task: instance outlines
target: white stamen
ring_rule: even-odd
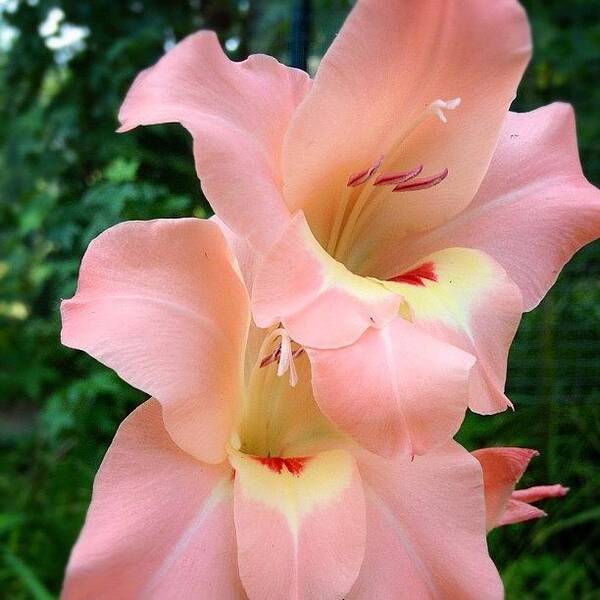
[[[297,371],[295,367],[293,351],[291,345],[291,338],[285,329],[281,329],[281,346],[280,355],[277,372],[277,376],[282,376],[287,371],[289,371],[289,385],[294,388],[298,381]]]
[[[428,110],[438,117],[442,123],[447,123],[448,120],[443,110],[454,110],[459,106],[461,102],[461,98],[458,97],[453,99],[444,101],[444,100],[439,99],[433,102],[429,105]]]
[[[267,337],[263,343],[263,347],[269,347],[278,336],[280,339],[279,346],[270,354],[262,358],[259,366],[264,367],[277,361],[277,376],[282,376],[289,371],[289,380],[290,386],[294,387],[298,382],[298,376],[294,361],[295,358],[301,355],[303,351],[302,347],[293,350],[291,345],[292,341],[287,331],[283,328],[277,328]]]

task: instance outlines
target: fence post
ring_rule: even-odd
[[[311,0],[293,0],[290,33],[290,42],[289,46],[290,54],[290,63],[292,67],[299,68],[303,70],[307,70],[307,63],[310,33],[311,9]]]

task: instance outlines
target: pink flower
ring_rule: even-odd
[[[483,472],[486,508],[486,521],[488,531],[499,526],[521,522],[546,516],[545,512],[530,504],[545,499],[565,496],[570,489],[559,484],[538,486],[520,490],[515,490],[515,486],[521,478],[532,458],[539,455],[538,451],[521,448],[506,448],[498,447],[481,449],[473,452],[473,456],[480,462]]]
[[[63,600],[131,598],[297,598],[321,600],[339,598],[502,598],[502,583],[487,553],[483,478],[478,461],[453,441],[412,461],[402,455],[390,461],[366,452],[337,430],[320,414],[312,395],[308,360],[283,330],[265,331],[250,325],[249,299],[237,266],[220,228],[210,221],[185,219],[125,223],[110,229],[93,241],[83,259],[77,293],[62,306],[64,344],[86,351],[117,371],[123,379],[153,396],[123,422],[97,476],[86,523],[68,564]],[[298,384],[292,387],[276,371],[292,367],[292,356]]]
[[[201,32],[186,39],[136,79],[119,114],[122,132],[143,124],[179,121],[193,134],[196,165],[206,195],[219,218],[254,258],[239,257],[251,273],[253,317],[259,327],[280,327],[310,355],[315,397],[323,413],[366,448],[387,456],[420,454],[444,444],[457,431],[467,406],[483,415],[501,411],[511,404],[503,393],[508,349],[523,309],[532,309],[545,294],[572,253],[600,234],[600,199],[597,190],[585,180],[578,161],[572,109],[559,103],[523,115],[507,112],[530,55],[530,33],[525,13],[515,0],[359,0],[322,62],[312,85],[306,75],[262,55],[234,64],[224,56],[213,33]],[[469,389],[461,394],[447,394],[443,381],[458,385],[470,360]]]

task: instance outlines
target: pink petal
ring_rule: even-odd
[[[514,491],[512,495],[513,499],[525,502],[535,502],[550,498],[556,498],[565,496],[570,489],[559,484],[555,484],[553,485],[547,485],[535,486],[528,488]]]
[[[500,128],[530,55],[530,35],[525,13],[515,0],[421,0],[417,1],[359,0],[319,67],[312,90],[292,120],[284,149],[285,196],[291,210],[303,209],[317,239],[324,243],[332,223],[334,206],[350,175],[368,167],[381,155],[387,155],[390,147],[432,102],[460,97],[463,104],[450,115],[446,125],[433,116],[404,141],[400,157],[388,170],[403,171],[424,163],[430,173],[437,173],[448,167],[450,174],[447,181],[433,189],[414,193],[409,200],[398,202],[398,196],[386,191],[390,201],[381,207],[376,226],[369,229],[370,235],[363,238],[364,246],[396,239],[407,231],[439,224],[465,207],[477,190],[492,155]]]
[[[281,196],[282,181],[281,158],[283,139],[292,115],[310,87],[310,79],[301,71],[285,67],[269,56],[255,55],[240,63],[231,62],[223,52],[214,33],[203,31],[184,39],[152,67],[141,73],[134,82],[120,110],[121,132],[142,125],[179,121],[193,136],[196,167],[205,194],[217,214],[236,232],[248,236],[256,248],[267,248],[290,216]]]
[[[409,305],[413,321],[426,331],[476,356],[477,362],[473,370],[470,406],[472,410],[484,414],[494,413],[505,410],[510,403],[503,393],[506,374],[508,351],[521,317],[522,303],[519,289],[507,276],[503,268],[482,252],[465,248],[448,248],[422,258],[414,265],[401,269],[394,281],[386,284],[389,289],[401,294]]]
[[[526,310],[534,308],[555,281],[562,268],[578,249],[600,236],[600,192],[585,180],[579,164],[574,116],[570,105],[553,104],[528,113],[520,114],[510,113],[505,121],[498,146],[488,172],[474,201],[465,211],[445,225],[423,236],[414,236],[398,246],[382,248],[377,263],[370,266],[380,277],[396,268],[399,260],[415,260],[431,252],[450,246],[464,246],[482,249],[496,259],[520,287]]]
[[[232,463],[236,469],[234,505],[240,575],[249,596],[254,600],[268,599],[319,600],[326,598],[342,598],[349,590],[357,577],[363,558],[365,539],[365,508],[362,486],[354,460],[345,451],[335,450],[307,458],[289,458],[284,466],[278,458],[260,460],[246,455],[232,456]]]
[[[311,361],[314,395],[323,413],[343,431],[347,433],[367,449],[385,456],[423,454],[432,448],[445,443],[455,434],[463,420],[468,401],[469,385],[469,374],[474,362],[473,356],[424,333],[416,326],[401,318],[397,318],[381,330],[370,329],[354,344],[333,350],[306,349]]]
[[[196,457],[209,462],[220,462],[225,457],[225,444],[230,434],[233,409],[241,394],[243,351],[247,333],[249,316],[247,293],[236,271],[233,258],[219,229],[215,224],[197,219],[181,219],[123,223],[107,230],[91,243],[82,262],[77,292],[74,297],[62,303],[62,340],[65,345],[85,351],[116,371],[126,381],[160,400],[164,408],[165,424],[176,443]]]
[[[103,462],[95,481],[93,497],[83,530],[69,560],[62,596],[62,600],[113,600],[117,598],[147,598],[176,599],[202,596],[230,600],[242,600],[245,596],[238,574],[232,505],[231,472],[229,465],[207,465],[197,461],[182,451],[172,441],[163,426],[160,405],[154,400],[150,400],[137,409],[122,424]]]
[[[502,582],[488,554],[485,536],[485,516],[481,472],[476,461],[456,443],[452,442],[444,447],[410,461],[400,457],[391,462],[371,455],[359,459],[359,467],[364,484],[367,507],[367,542],[364,562],[359,576],[347,600],[367,600],[376,599],[421,600],[440,598],[468,600],[499,599],[503,597]]]
[[[352,343],[369,327],[382,327],[397,315],[401,299],[395,294],[386,290],[381,283],[355,275],[326,253],[313,236],[303,214],[299,212],[294,217],[289,226],[267,254],[256,272],[252,293],[252,299],[254,320],[259,327],[266,327],[281,322],[298,344],[320,348],[334,348]]]
[[[484,480],[487,530],[489,530],[503,523],[504,514],[515,487],[525,471],[531,459],[538,455],[538,451],[521,448],[498,448],[486,448],[474,451],[473,455],[481,465]]]
[[[238,268],[245,284],[247,290],[252,290],[254,275],[260,256],[248,243],[248,238],[238,235],[228,228],[218,216],[214,215],[208,220],[217,224],[228,243],[229,247],[235,256]],[[265,330],[257,328],[251,322],[246,343],[245,362],[244,370],[246,377],[247,381],[257,360],[260,348],[266,334]]]
[[[248,243],[248,238],[237,234],[230,229],[217,215],[213,215],[208,220],[215,223],[220,229],[235,257],[238,266],[247,289],[251,291],[253,283],[255,269],[260,257]]]
[[[502,513],[493,527],[497,527],[512,524],[528,521],[546,516],[546,513],[537,507],[515,499],[511,497],[507,502]]]
[[[568,493],[569,489],[559,484],[554,485],[538,486],[514,491],[508,501],[503,513],[499,518],[495,526],[500,526],[522,522],[546,516],[545,512],[534,506],[528,503],[551,498],[563,497]]]

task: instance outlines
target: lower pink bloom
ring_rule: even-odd
[[[119,430],[96,479],[93,498],[84,529],[70,559],[63,594],[63,600],[131,598],[312,598],[316,599],[429,598],[469,598],[475,600],[502,597],[502,585],[486,549],[481,473],[476,461],[456,443],[410,462],[405,459],[388,462],[372,455],[355,455],[340,449],[300,458],[261,458],[234,452],[220,465],[210,465],[194,459],[174,444],[164,427],[159,403],[151,399],[128,417]]]
[[[116,370],[125,380],[154,396],[124,421],[100,469],[86,523],[69,562],[63,593],[64,600],[131,598],[331,598],[502,598],[502,584],[487,551],[484,488],[479,462],[453,441],[413,460],[402,454],[390,461],[364,451],[322,416],[312,396],[309,360],[280,329],[260,330],[250,324],[249,299],[237,265],[217,224],[194,219],[123,223],[105,232],[91,244],[83,260],[77,294],[63,303],[63,342],[85,350]],[[287,369],[292,386],[280,375]]]

